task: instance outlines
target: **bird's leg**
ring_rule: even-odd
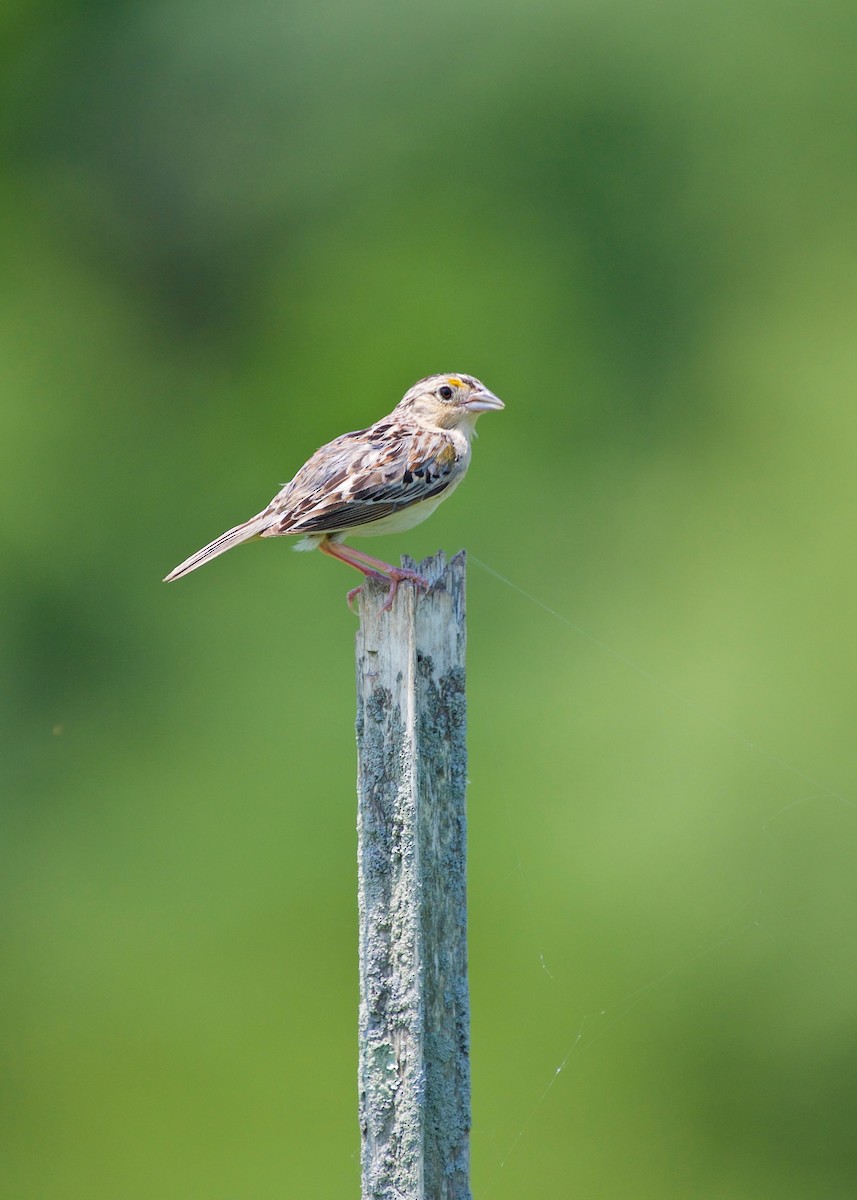
[[[399,583],[403,581],[409,581],[420,587],[428,589],[430,585],[427,580],[416,572],[405,568],[396,567],[383,561],[325,538],[319,542],[319,548],[323,553],[347,563],[367,576],[380,576],[389,580],[390,587],[381,611],[390,611]],[[357,588],[349,592],[347,599],[349,608],[361,589]]]

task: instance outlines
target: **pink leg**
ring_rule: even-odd
[[[323,553],[340,560],[360,571],[366,576],[379,576],[387,578],[391,584],[382,611],[390,611],[399,583],[403,581],[409,581],[426,589],[430,586],[427,580],[414,571],[396,567],[383,561],[340,544],[326,539],[319,542],[319,548]],[[350,608],[361,588],[356,588],[348,593],[347,600]]]

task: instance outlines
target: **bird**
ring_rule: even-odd
[[[395,566],[343,544],[346,538],[406,531],[425,520],[460,483],[468,469],[476,422],[481,413],[503,410],[505,403],[476,378],[463,373],[429,375],[410,388],[389,415],[367,428],[343,434],[317,450],[259,514],[228,530],[178,565],[163,580],[175,581],[239,544],[262,538],[286,535],[299,538],[295,550],[318,549],[369,576],[383,576],[390,584],[382,609],[389,612],[400,583],[406,581],[425,589],[429,583],[415,571]],[[349,607],[361,590],[358,586],[347,594]]]

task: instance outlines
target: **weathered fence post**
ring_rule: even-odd
[[[363,1200],[470,1200],[469,1171],[470,1087],[466,922],[465,557],[462,551],[447,566],[441,553],[416,568],[433,584],[428,593],[401,584],[390,612],[380,611],[388,585],[367,579],[360,601],[361,624],[357,637],[358,834],[360,950],[359,1079]]]

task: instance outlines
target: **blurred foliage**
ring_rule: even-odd
[[[109,1200],[358,1195],[352,630],[345,568],[277,542],[240,550],[171,588],[159,578],[191,550],[260,507],[321,441],[376,419],[423,373],[455,369],[477,373],[507,401],[506,413],[485,418],[467,486],[424,527],[378,546],[381,553],[468,549],[536,602],[470,560],[471,945],[476,1196],[759,1197],[852,1196],[857,1183],[852,1114],[857,1098],[857,746],[854,733],[855,303],[857,299],[857,16],[852,3],[434,3],[17,3],[0,17],[0,128],[2,627],[3,1196]]]

